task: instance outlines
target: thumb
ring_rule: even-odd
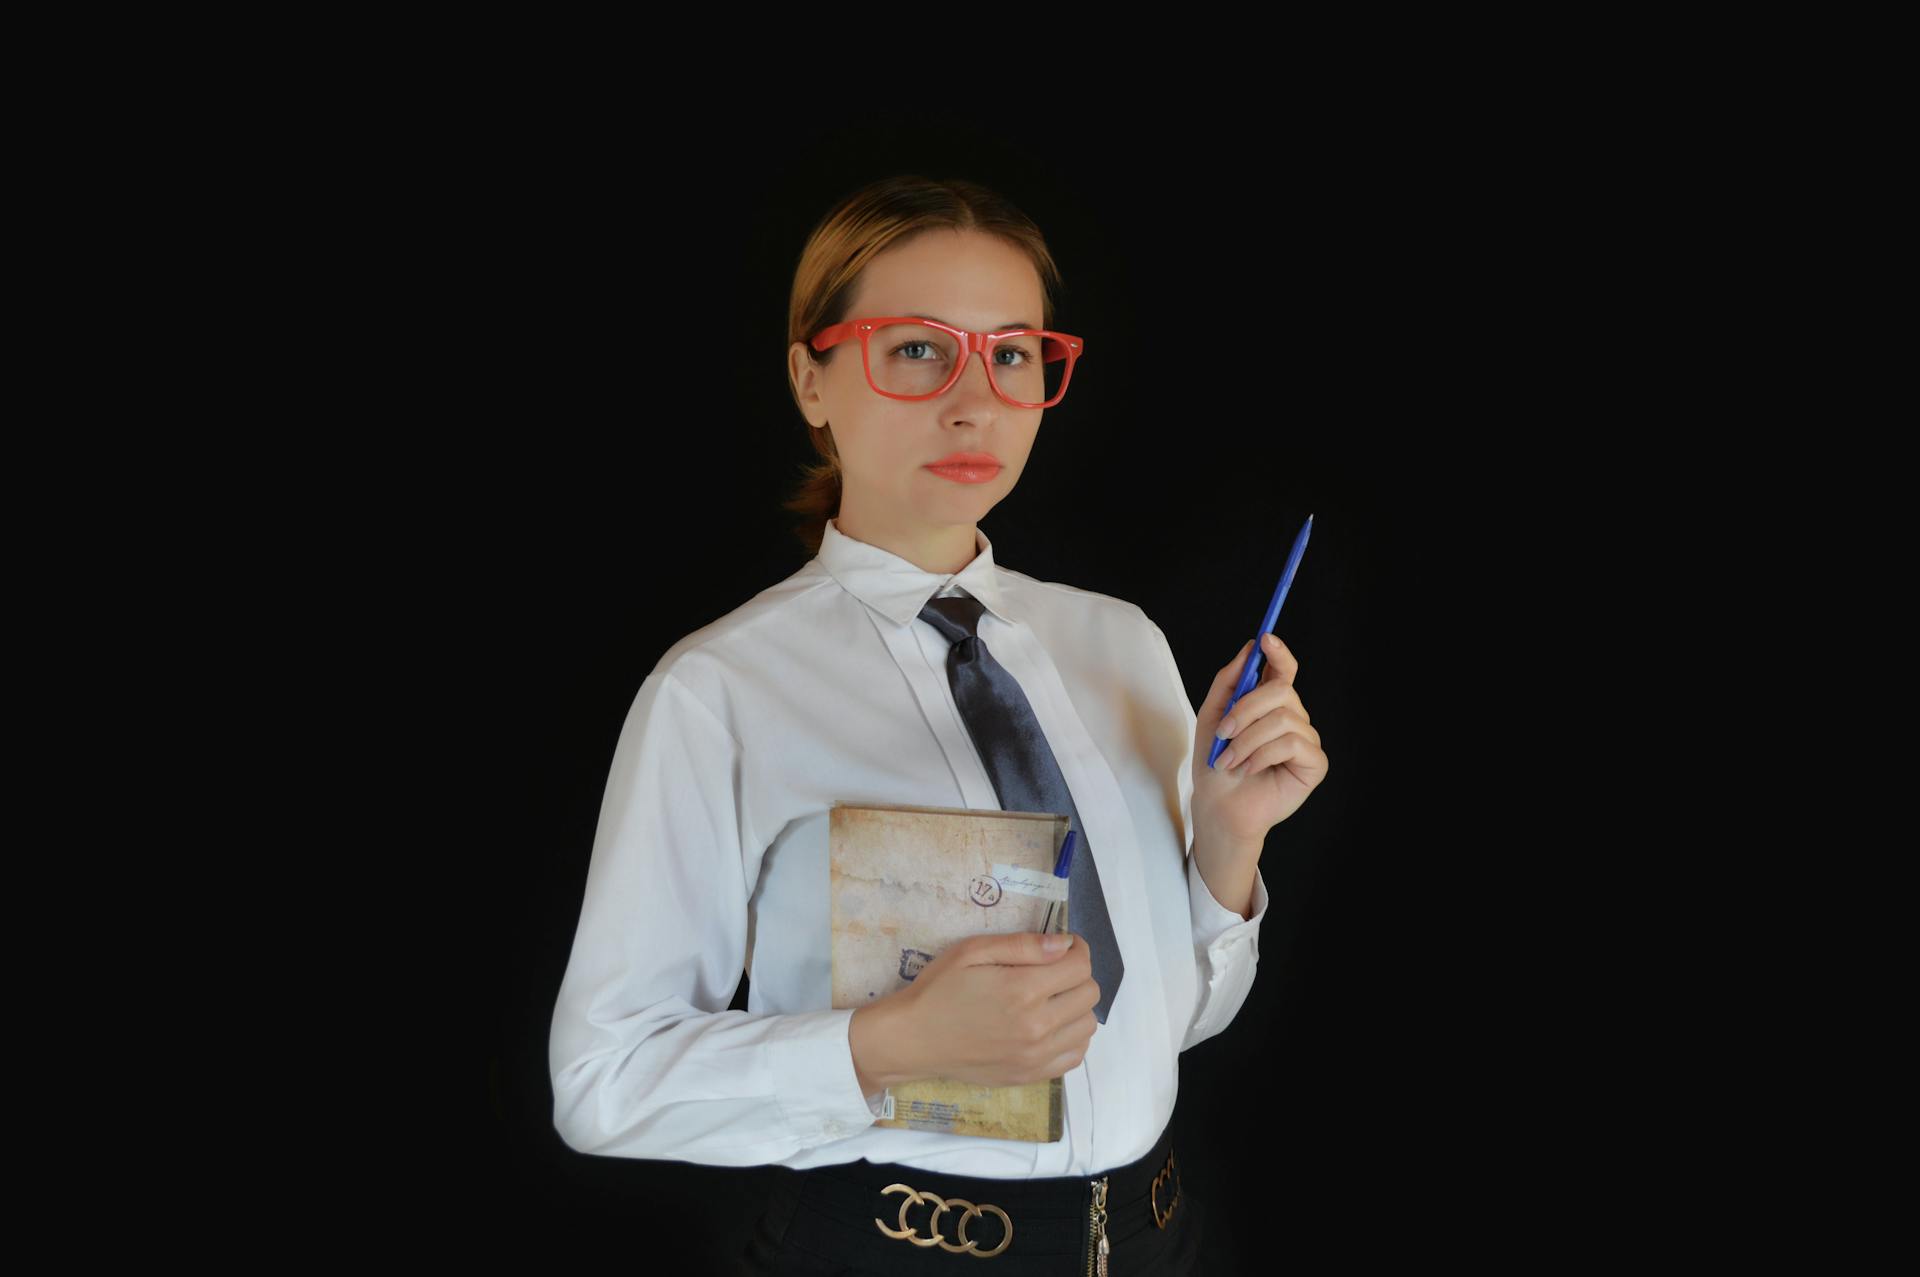
[[[1050,963],[1080,941],[1074,934],[1046,934],[1038,932],[1016,932],[977,938],[969,942],[962,960],[965,965],[984,964],[1022,965]],[[1058,948],[1051,947],[1048,942],[1058,942]]]
[[[1218,671],[1201,706],[1196,712],[1197,726],[1204,739],[1210,740],[1217,735],[1217,729],[1226,716],[1226,708],[1252,650],[1254,640],[1248,639],[1232,660]]]

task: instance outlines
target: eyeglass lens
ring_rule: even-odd
[[[960,338],[931,326],[912,322],[882,326],[868,336],[868,367],[875,385],[890,394],[925,395],[938,391],[952,376],[962,350]],[[1065,344],[1056,338],[1031,335],[1004,338],[986,352],[994,382],[1006,397],[1024,404],[1043,404],[1058,394],[1069,362]]]

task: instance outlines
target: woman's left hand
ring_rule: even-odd
[[[1250,653],[1252,640],[1217,674],[1204,704],[1197,710],[1192,805],[1195,827],[1232,844],[1259,846],[1271,828],[1294,813],[1328,773],[1329,761],[1295,684],[1299,661],[1276,636],[1267,633],[1260,679],[1225,716],[1226,707]],[[1212,768],[1206,763],[1223,718],[1228,717],[1228,744]]]

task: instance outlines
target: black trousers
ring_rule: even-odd
[[[1030,1277],[1081,1277],[1094,1272],[1095,1182],[1105,1177],[1109,1277],[1184,1277],[1196,1273],[1202,1217],[1182,1185],[1170,1123],[1152,1150],[1138,1161],[1090,1176],[1002,1179],[946,1175],[898,1164],[857,1161],[799,1171],[777,1165],[770,1199],[740,1254],[740,1273],[761,1277],[791,1274],[948,1274],[952,1277]],[[990,1265],[968,1247],[992,1254]]]

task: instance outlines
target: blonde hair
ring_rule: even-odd
[[[909,173],[877,180],[843,199],[814,228],[801,252],[790,292],[787,348],[848,317],[846,312],[865,266],[877,255],[911,235],[934,228],[978,231],[995,236],[1030,256],[1039,274],[1043,291],[1042,327],[1052,328],[1056,293],[1063,280],[1038,226],[1006,198],[980,184],[962,179],[931,179]],[[842,476],[830,425],[814,429],[802,416],[810,442],[823,461],[804,466],[801,481],[782,507],[803,517],[793,530],[812,554],[818,554],[827,520],[838,514]],[[824,365],[849,344],[808,354]],[[789,388],[799,409],[798,390],[790,376]]]

